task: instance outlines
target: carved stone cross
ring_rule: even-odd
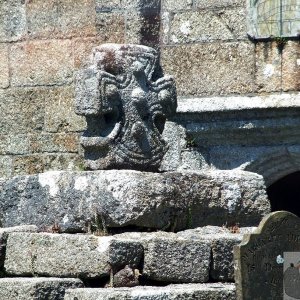
[[[152,77],[157,60],[157,52],[153,49],[145,46],[135,45],[104,44],[94,49],[92,65],[76,74],[76,113],[86,117],[87,129],[81,138],[81,143],[85,151],[86,166],[91,169],[132,169],[150,171],[157,171],[168,147],[161,136],[167,118],[175,114],[177,104],[175,83],[171,76],[162,77],[153,82]]]

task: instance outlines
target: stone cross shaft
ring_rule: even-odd
[[[175,113],[177,105],[175,82],[171,76],[165,76],[154,81],[152,77],[154,70],[157,65],[157,53],[154,49],[144,46],[134,45],[104,44],[94,49],[93,54],[92,65],[76,73],[76,113],[86,117],[87,129],[81,137],[81,143],[84,149],[86,165],[90,169],[132,169],[148,171],[157,171],[168,148],[161,135],[164,129],[165,121]]]

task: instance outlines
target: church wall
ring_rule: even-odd
[[[175,76],[179,97],[204,97],[217,96],[270,94],[283,92],[293,92],[299,90],[299,72],[300,58],[299,41],[288,41],[280,54],[277,42],[261,42],[255,43],[248,38],[246,24],[246,2],[236,0],[185,1],[157,0],[146,1],[138,0],[60,0],[13,0],[0,2],[0,139],[0,177],[4,177],[61,169],[82,170],[83,164],[79,142],[79,135],[85,127],[85,120],[74,113],[74,88],[73,75],[75,71],[87,64],[89,56],[93,47],[102,43],[135,43],[148,45],[156,48],[161,54],[161,63],[165,72]]]

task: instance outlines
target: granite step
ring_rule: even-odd
[[[216,283],[210,283],[208,284],[174,284],[162,287],[146,286],[140,286],[132,288],[110,288],[102,289],[82,288],[70,290],[67,290],[64,300],[142,300],[173,300],[177,299],[184,300],[236,300],[235,284],[226,283],[228,284]]]
[[[231,232],[228,228],[213,226],[206,226],[176,233],[166,232],[130,232],[108,236],[99,236],[84,234],[63,234],[20,232],[8,232],[3,245],[5,252],[1,255],[5,257],[3,273],[7,276],[38,276],[76,278],[80,278],[84,280],[96,280],[96,287],[101,287],[105,285],[111,276],[128,267],[141,276],[138,277],[141,282],[149,285],[153,282],[164,285],[172,283],[204,283],[209,281],[220,282],[234,282],[233,259],[233,247],[242,241],[244,233],[250,232],[255,228],[238,228],[237,232]],[[97,280],[101,278],[102,285]]]
[[[81,280],[72,278],[18,278],[0,278],[0,299],[3,300],[64,300],[65,291],[68,289],[81,288],[84,286]]]

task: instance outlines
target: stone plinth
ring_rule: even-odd
[[[19,176],[3,182],[0,192],[0,220],[5,227],[27,224],[37,225],[41,230],[48,230],[54,227],[62,232],[85,232],[91,229],[105,229],[105,227],[115,227],[134,226],[170,230],[180,230],[213,224],[221,226],[239,223],[242,226],[257,225],[263,216],[269,212],[270,207],[262,177],[254,173],[239,171],[174,172],[158,173],[150,173],[126,170],[111,170],[107,171],[75,172],[49,172],[37,175]]]

